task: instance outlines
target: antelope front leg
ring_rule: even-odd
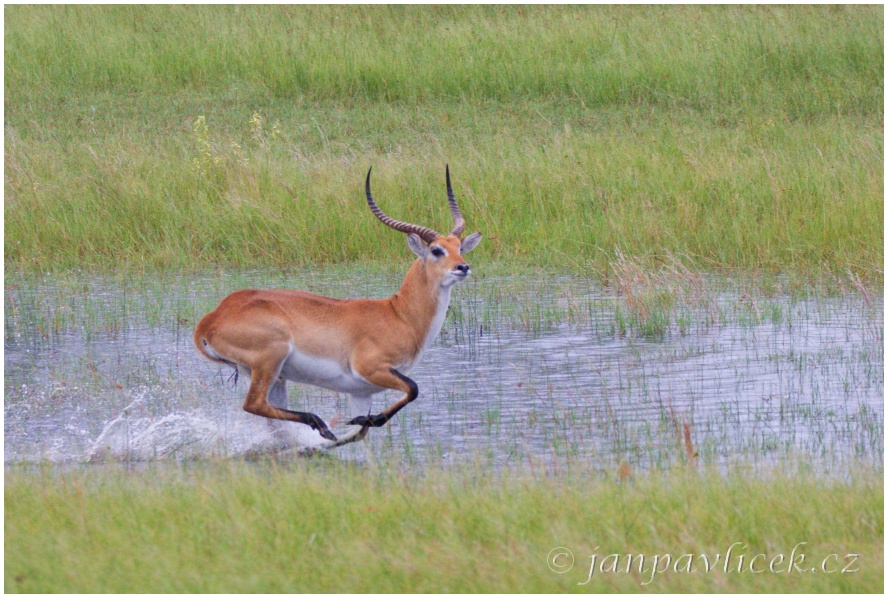
[[[372,427],[380,427],[386,423],[402,408],[417,398],[418,394],[418,387],[414,381],[394,368],[389,368],[385,370],[381,370],[368,374],[361,373],[363,377],[373,384],[380,387],[403,391],[406,395],[401,399],[383,411],[375,415],[358,416],[350,421],[348,425],[358,425]]]

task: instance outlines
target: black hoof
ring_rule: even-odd
[[[374,416],[359,416],[351,420],[347,425],[358,425],[366,427],[380,427],[385,424],[388,420],[382,413]]]
[[[317,430],[322,437],[335,443],[337,440],[336,436],[328,429],[325,426],[325,428]]]
[[[330,431],[324,421],[318,417],[311,415],[312,420],[309,425],[314,429],[324,438],[331,441],[336,442],[337,440],[336,436]]]

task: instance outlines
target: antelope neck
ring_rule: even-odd
[[[401,317],[405,321],[415,325],[421,332],[417,340],[424,346],[428,346],[435,338],[443,323],[443,317],[446,313],[450,298],[450,288],[441,288],[436,280],[429,277],[422,259],[417,259],[408,271],[400,289],[392,298],[392,304],[395,310]]]

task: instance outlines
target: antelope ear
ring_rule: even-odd
[[[472,234],[467,237],[461,242],[460,251],[461,254],[466,254],[476,247],[480,242],[482,238],[481,234],[476,232]]]
[[[417,234],[412,233],[408,235],[407,242],[408,246],[414,254],[415,254],[420,258],[425,258],[429,252],[428,248],[422,240]]]

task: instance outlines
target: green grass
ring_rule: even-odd
[[[405,252],[401,236],[386,230],[369,215],[362,198],[363,176],[373,164],[375,192],[383,209],[396,217],[449,231],[442,167],[449,162],[469,228],[485,233],[484,247],[473,260],[605,274],[619,254],[657,264],[678,256],[713,270],[735,268],[807,275],[828,271],[881,281],[883,254],[883,15],[879,7],[38,7],[16,6],[5,12],[5,262],[8,269],[193,270],[218,265],[235,268],[358,262],[382,264]]]
[[[421,475],[310,460],[284,464],[208,463],[187,468],[150,466],[146,471],[86,468],[69,472],[7,470],[5,481],[5,590],[13,592],[464,592],[660,591],[881,592],[883,587],[883,482],[880,472],[850,471],[845,480],[825,480],[811,473],[754,473],[737,467],[727,474],[678,470],[637,476],[621,482],[614,476],[577,470],[557,473],[504,471],[492,476],[486,468],[430,469]],[[649,565],[640,573],[597,572],[586,585],[592,555],[622,554],[722,556],[737,541],[727,574],[723,561],[709,573],[702,572],[703,560],[696,556],[694,573],[672,572],[652,576]],[[568,573],[556,574],[547,567],[547,554],[556,547],[570,548],[576,564]],[[843,567],[847,554],[860,554],[849,573],[810,572],[832,554],[828,567]],[[775,565],[779,573],[748,571],[749,560],[758,553],[757,571],[781,553],[786,560]],[[792,551],[802,542],[796,553],[805,552],[804,572],[786,571]],[[736,571],[740,554],[746,554],[743,571]]]

